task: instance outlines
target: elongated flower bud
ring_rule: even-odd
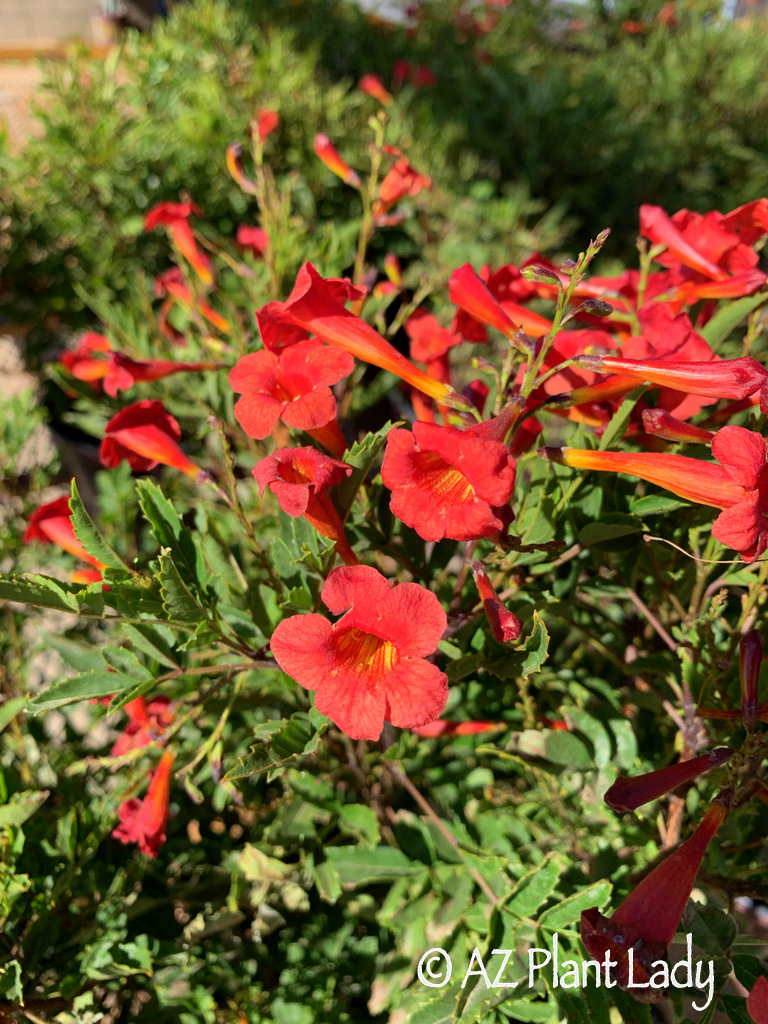
[[[360,188],[361,180],[357,174],[340,156],[326,135],[320,133],[315,136],[314,151],[320,159],[329,169],[346,183],[356,188]]]
[[[680,922],[708,845],[727,814],[733,795],[731,790],[715,799],[691,837],[651,871],[628,896],[610,918],[606,918],[595,908],[584,911],[581,917],[581,938],[590,956],[601,961],[607,953],[617,964],[616,978],[620,987],[626,989],[632,980],[632,993],[636,998],[652,1000],[657,996],[653,989],[640,987],[648,984],[655,962],[666,958],[669,946]]]
[[[449,293],[451,302],[477,320],[496,328],[517,347],[527,352],[529,347],[517,338],[521,327],[509,317],[502,306],[494,297],[484,282],[477,274],[468,262],[453,272],[449,281]]]
[[[757,630],[751,630],[740,641],[739,665],[741,688],[741,713],[747,733],[753,732],[757,723],[759,714],[757,697],[760,667],[763,655],[763,642]]]
[[[714,433],[676,418],[664,410],[656,408],[643,410],[642,415],[644,430],[650,435],[674,442],[703,443],[707,444],[711,443]]]
[[[656,799],[699,775],[725,763],[733,756],[734,751],[727,747],[721,747],[686,761],[679,762],[661,769],[630,778],[620,776],[605,794],[604,798],[607,805],[617,812],[633,811],[644,804]]]
[[[692,394],[716,398],[742,399],[758,391],[768,376],[768,371],[754,359],[747,357],[729,360],[689,361],[674,361],[666,359],[651,359],[647,360],[627,359],[611,355],[584,354],[577,358],[577,365],[597,373],[621,374],[662,387],[666,387]]]
[[[473,576],[482,601],[484,610],[496,642],[503,643],[515,640],[519,637],[522,630],[522,623],[518,617],[504,607],[497,596],[487,572],[480,561],[475,561],[472,566]]]

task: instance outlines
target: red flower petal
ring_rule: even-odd
[[[425,725],[439,717],[445,709],[448,697],[448,687],[446,675],[432,664],[422,659],[412,659],[406,658],[386,677],[386,706],[384,717],[394,725],[403,728],[411,728]]]
[[[747,997],[746,1004],[746,1008],[754,1024],[768,1024],[768,978],[764,975],[757,979]]]
[[[757,495],[753,498],[735,505],[722,511],[712,525],[712,535],[723,544],[739,552],[744,561],[751,562],[768,548],[768,520],[760,510]]]
[[[717,432],[712,442],[712,451],[714,456],[725,468],[734,481],[744,487],[754,489],[757,485],[760,475],[766,464],[766,442],[759,433],[737,426],[725,426]]]
[[[323,684],[334,665],[333,627],[323,616],[316,614],[295,615],[279,623],[270,639],[270,649],[281,668],[307,690],[313,691]]]

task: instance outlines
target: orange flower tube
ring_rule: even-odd
[[[349,311],[336,297],[334,291],[311,263],[307,263],[300,269],[293,291],[281,308],[289,322],[310,332],[327,343],[344,349],[357,358],[393,373],[426,395],[455,408],[465,409],[467,403],[447,384],[436,380],[415,366],[403,356],[373,328]]]
[[[315,136],[314,145],[314,152],[326,166],[343,181],[350,186],[357,188],[361,187],[361,181],[357,173],[347,165],[325,134],[320,133]]]
[[[692,394],[718,398],[743,399],[757,391],[763,386],[768,378],[768,370],[750,356],[729,360],[689,361],[676,361],[665,359],[651,359],[647,360],[627,359],[612,355],[585,354],[577,357],[577,365],[597,373],[612,373],[625,375],[641,381],[647,381],[657,386],[670,388]]]

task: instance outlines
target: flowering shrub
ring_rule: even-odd
[[[2,838],[2,1013],[63,1021],[432,1021],[575,1020],[652,1022],[656,1002],[670,1021],[716,1006],[733,1021],[765,1019],[765,954],[745,900],[764,899],[768,698],[761,683],[767,546],[764,332],[768,280],[758,250],[768,233],[768,199],[754,200],[725,215],[640,209],[640,266],[600,277],[591,265],[611,243],[607,230],[565,262],[534,253],[522,265],[435,267],[375,256],[390,232],[430,202],[430,176],[390,140],[389,95],[369,80],[370,149],[341,156],[325,134],[313,143],[334,188],[356,190],[361,211],[356,238],[321,266],[304,261],[291,290],[283,287],[287,197],[270,169],[270,143],[284,118],[260,108],[250,127],[250,151],[236,139],[221,163],[258,206],[260,236],[207,237],[191,196],[150,209],[144,226],[166,230],[170,265],[132,307],[100,305],[100,331],[77,339],[50,370],[70,425],[96,440],[102,468],[36,494],[9,473],[8,553],[0,586],[6,624]],[[578,964],[613,960],[613,984],[594,985]],[[669,972],[686,945],[698,979],[678,984]],[[438,950],[454,968],[438,981],[427,956]]]

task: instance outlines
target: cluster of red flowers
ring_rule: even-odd
[[[655,206],[641,209],[641,230],[660,269],[581,279],[571,292],[578,329],[554,331],[553,321],[528,304],[556,299],[569,284],[570,267],[560,268],[535,255],[524,265],[474,270],[468,263],[450,275],[449,294],[456,309],[449,327],[424,307],[406,319],[410,360],[359,315],[373,283],[322,277],[311,263],[304,264],[286,301],[271,301],[255,312],[262,345],[229,368],[238,424],[258,442],[277,434],[281,444],[252,470],[262,498],[268,490],[286,515],[304,518],[333,545],[344,565],[328,572],[321,599],[335,622],[318,613],[289,616],[275,628],[270,649],[281,668],[315,696],[315,706],[353,739],[378,739],[386,722],[428,735],[460,736],[497,727],[498,723],[437,722],[448,701],[447,677],[432,661],[448,621],[436,595],[416,581],[391,585],[378,569],[361,563],[345,527],[346,512],[333,496],[352,472],[337,404],[358,359],[396,375],[410,390],[416,422],[389,430],[380,473],[393,515],[429,543],[448,539],[504,545],[512,520],[519,454],[529,450],[550,416],[577,420],[602,432],[624,396],[643,381],[656,401],[637,401],[626,436],[649,451],[615,452],[543,447],[539,454],[575,468],[629,473],[719,511],[713,535],[751,561],[768,549],[768,449],[760,434],[729,424],[714,432],[687,421],[721,400],[736,404],[716,411],[724,417],[758,403],[768,412],[768,370],[749,357],[723,361],[701,335],[719,299],[749,295],[768,284],[753,246],[768,230],[768,200],[762,199],[725,215],[681,212],[671,217]],[[729,810],[727,793],[716,800],[691,838],[640,885],[608,922],[595,910],[585,912],[582,931],[589,953],[636,946],[642,963],[669,945],[706,846]],[[189,221],[202,213],[191,201],[161,204],[147,215],[146,228],[166,227],[180,264],[158,283],[167,337],[183,343],[167,319],[174,302],[226,336],[231,325],[205,302],[215,285],[212,265]],[[105,466],[125,461],[138,473],[166,464],[197,480],[203,472],[182,450],[180,426],[159,401],[144,398],[118,411],[107,424],[100,453]],[[102,385],[107,395],[178,373],[217,370],[223,363],[128,358],[99,335],[88,335],[61,361],[75,379]],[[345,162],[325,135],[315,137],[315,153],[332,172],[367,198],[374,228],[392,224],[397,203],[431,186],[398,149],[384,147],[393,164],[370,196],[358,173]],[[121,809],[115,836],[152,854],[164,839],[173,753],[165,751],[143,802],[131,798]],[[633,808],[731,757],[727,748],[657,772],[642,780],[620,780],[607,798],[618,809]],[[464,392],[455,391],[451,353],[464,343],[489,346],[497,334],[507,345],[504,370],[496,375],[495,407],[485,381],[462,381]],[[74,536],[66,498],[37,510],[26,537],[54,542],[101,570]],[[492,635],[500,645],[518,640],[524,624],[504,606],[482,561],[473,562],[473,576]],[[131,724],[115,754],[144,742],[162,742],[169,709],[157,698],[129,709]],[[716,463],[658,450],[663,439],[710,444]],[[240,226],[237,242],[257,256],[270,255],[264,229]],[[390,259],[380,296],[398,298],[403,283],[399,263]],[[253,124],[254,143],[260,147],[279,122],[273,111],[262,111]],[[229,169],[246,191],[258,190],[244,175],[237,146],[228,152]],[[365,76],[359,87],[386,105],[392,98],[376,76]],[[763,716],[755,698],[749,706],[752,725]],[[302,433],[301,444],[284,446],[289,431]]]

